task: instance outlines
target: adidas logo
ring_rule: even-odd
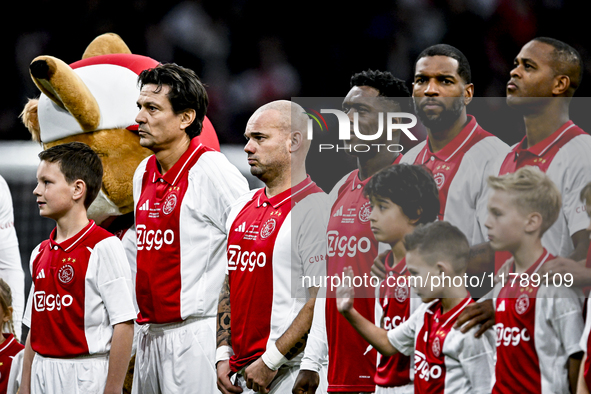
[[[343,206],[341,206],[335,213],[333,216],[334,217],[343,216]]]
[[[505,300],[502,300],[497,309],[495,310],[498,311],[505,311]]]
[[[149,200],[147,200],[137,209],[141,211],[149,210]]]
[[[235,230],[235,231],[240,232],[245,232],[246,230],[246,222],[244,222],[238,226]]]
[[[37,276],[36,279],[40,279],[45,278],[44,269],[42,269]]]

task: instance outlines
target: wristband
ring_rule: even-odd
[[[288,361],[286,357],[282,354],[278,350],[275,343],[272,343],[267,349],[263,355],[261,356],[262,360],[265,364],[270,370],[275,371],[281,367],[284,363]]]
[[[234,353],[232,348],[231,346],[223,345],[225,346],[221,346],[216,349],[215,360],[215,361],[216,366],[218,362],[222,361],[229,360]]]

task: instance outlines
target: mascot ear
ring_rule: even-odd
[[[83,54],[82,59],[86,59],[90,57],[109,54],[131,54],[130,50],[120,36],[114,33],[105,33],[94,39],[88,46]]]
[[[41,142],[40,135],[40,129],[38,117],[38,99],[29,99],[22,112],[20,116],[21,116],[23,123],[32,135],[32,139],[37,142]]]
[[[70,66],[58,59],[50,56],[39,56],[33,60],[30,66],[30,73],[33,81],[41,91],[51,99],[55,104],[68,111],[78,122],[84,131],[95,131],[100,122],[100,112],[98,104],[96,100],[82,79],[72,70]]]

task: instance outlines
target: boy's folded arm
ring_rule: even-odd
[[[393,355],[399,352],[390,342],[388,338],[388,334],[386,330],[376,325],[361,315],[355,308],[351,308],[349,311],[343,312],[343,315],[360,334],[364,339],[368,342],[379,352],[383,355],[388,356]]]

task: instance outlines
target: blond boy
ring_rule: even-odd
[[[493,289],[493,301],[496,310],[497,356],[493,393],[569,393],[569,386],[574,392],[581,354],[579,343],[583,328],[580,300],[574,290],[568,287],[573,279],[559,274],[540,275],[539,270],[547,262],[554,258],[542,245],[541,237],[558,218],[561,205],[561,194],[548,176],[537,168],[528,166],[501,177],[490,177],[488,182],[492,190],[488,204],[489,215],[485,223],[491,245],[497,251],[509,251],[512,256],[509,271]]]

